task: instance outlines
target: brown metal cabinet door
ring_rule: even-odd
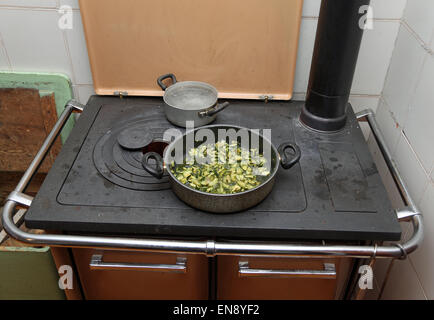
[[[73,249],[74,257],[86,299],[208,299],[208,262],[206,256],[131,252],[109,251],[98,251],[94,249]]]
[[[269,258],[230,256],[218,256],[217,295],[219,299],[262,299],[290,300],[295,299],[335,299],[337,290],[340,267],[340,259],[306,259],[284,258]]]

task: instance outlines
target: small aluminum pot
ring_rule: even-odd
[[[276,175],[280,166],[284,169],[289,169],[299,162],[301,155],[300,149],[296,144],[289,142],[285,142],[280,145],[278,149],[266,138],[261,134],[245,128],[229,125],[210,125],[202,128],[198,128],[191,130],[180,136],[167,146],[164,152],[163,159],[158,153],[152,152],[147,153],[143,156],[142,165],[144,169],[156,178],[161,179],[166,171],[168,173],[172,191],[183,201],[187,204],[193,207],[204,211],[216,213],[229,213],[243,211],[256,205],[266,198],[271,191],[274,184]],[[211,129],[217,137],[219,129],[224,129],[247,130],[249,135],[249,141],[254,141],[251,136],[255,135],[259,140],[260,147],[259,152],[262,153],[265,148],[271,147],[271,154],[270,173],[261,184],[254,188],[243,192],[231,194],[216,194],[199,191],[180,182],[168,167],[172,156],[176,147],[182,146],[185,155],[186,149],[186,142],[187,134],[195,133],[201,129]],[[195,147],[200,145],[203,141],[195,141]],[[288,149],[292,150],[292,155],[287,154]],[[151,163],[151,158],[155,163]]]
[[[217,104],[218,96],[217,89],[207,83],[196,81],[187,81],[177,82],[176,78],[174,74],[161,75],[157,80],[158,84],[164,92],[163,101],[164,99],[164,111],[167,118],[171,123],[181,127],[186,127],[186,121],[194,121],[194,126],[198,127],[206,125],[214,121],[217,114],[228,106],[230,102],[225,102],[221,104]],[[172,85],[168,87],[162,82],[169,77],[172,81]]]

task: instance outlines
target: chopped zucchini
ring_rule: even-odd
[[[170,168],[175,177],[182,183],[200,191],[217,194],[230,194],[237,193],[249,190],[258,186],[267,178],[270,173],[264,165],[268,162],[263,155],[260,155],[257,149],[252,149],[248,150],[241,147],[235,140],[229,144],[224,141],[220,141],[214,144],[203,145],[198,148],[193,148],[187,152],[191,159],[180,164],[171,163]],[[207,161],[202,160],[207,159]]]

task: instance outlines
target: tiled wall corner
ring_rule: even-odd
[[[434,264],[434,211],[434,132],[432,122],[434,118],[434,57],[433,53],[434,33],[434,1],[426,0],[408,0],[400,28],[396,45],[394,50],[377,113],[377,118],[388,145],[400,170],[413,198],[419,207],[424,217],[425,237],[422,246],[404,261],[396,261],[384,290],[383,299],[434,299],[434,275],[432,271]],[[407,237],[411,235],[412,228],[408,228]]]
[[[434,165],[434,131],[432,127],[434,116],[434,55],[426,54],[426,57],[413,98],[410,102],[408,115],[404,130],[411,144],[417,153],[426,172],[429,173]]]
[[[425,52],[418,42],[403,23],[400,28],[395,50],[390,64],[390,68],[385,81],[383,92],[383,97],[391,108],[391,110],[395,118],[401,126],[405,125],[405,121],[408,113],[408,107],[413,96],[418,76],[420,74],[424,58]]]
[[[385,300],[423,300],[427,298],[423,290],[411,264],[410,260],[395,260],[394,264],[389,277],[388,282],[383,293],[382,298]]]
[[[381,129],[383,135],[390,151],[394,154],[401,133],[401,129],[400,127],[383,98],[381,98],[379,104],[376,114],[376,119]]]
[[[434,1],[430,0],[408,0],[407,5],[405,9],[403,19],[423,42],[429,43],[433,34],[434,26],[434,20],[433,16],[434,8]]]
[[[420,201],[423,193],[428,183],[428,178],[417,157],[413,149],[404,133],[402,132],[399,139],[394,156],[395,160],[402,175],[409,189],[410,193],[412,197],[416,202]]]

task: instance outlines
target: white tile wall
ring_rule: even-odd
[[[300,37],[297,58],[295,77],[294,92],[299,93],[305,93],[307,90],[309,76],[312,56],[313,52],[314,44],[316,33],[316,29],[318,20],[313,18],[304,18],[301,23],[300,30]],[[309,3],[307,0],[305,3]]]
[[[94,85],[74,85],[73,88],[76,95],[76,98],[80,101],[88,101],[89,97],[95,94],[95,92],[93,86]]]
[[[426,299],[425,294],[420,284],[420,282],[413,270],[412,266],[409,260],[396,260],[394,264],[382,298],[388,300],[421,300]]]
[[[399,139],[401,134],[401,129],[392,114],[384,99],[381,99],[378,107],[376,115],[376,119],[380,126],[384,137],[392,154],[394,154]]]
[[[405,181],[408,186],[413,199],[417,201],[417,202],[421,200],[422,195],[428,183],[427,175],[425,171],[422,167],[412,147],[404,134],[402,132],[394,155],[396,162]]]
[[[401,19],[403,13],[406,6],[407,1],[415,1],[413,0],[371,0],[370,4],[373,9],[374,18],[381,19]]]
[[[321,0],[304,0],[303,10],[302,15],[304,17],[318,17],[321,3]]]
[[[434,19],[432,15],[434,11],[434,1],[430,0],[408,0],[408,3],[404,13],[404,19],[411,28],[420,38],[420,39],[426,43],[429,43],[433,34],[434,24]]]
[[[59,14],[54,10],[33,10],[11,9],[0,9],[0,24],[1,36],[8,55],[10,60],[11,66],[14,71],[34,71],[57,72],[64,73],[71,76],[72,72],[72,67],[65,44],[65,40],[62,32],[58,27]]]
[[[403,126],[407,116],[409,104],[412,99],[417,80],[421,70],[426,51],[420,46],[418,42],[405,25],[401,25],[395,49],[390,65],[390,69],[384,86],[383,95],[392,109],[392,111],[399,124]]]
[[[400,24],[399,21],[375,21],[373,30],[365,30],[359,54],[359,57],[353,81],[352,92],[358,94],[376,94],[380,95],[382,90],[385,79],[394,47]]]
[[[434,59],[433,55],[434,35],[434,0],[408,0],[397,41],[384,87],[381,101],[377,113],[377,117],[389,146],[393,151],[395,160],[407,184],[412,195],[424,216],[425,237],[422,246],[406,260],[397,262],[393,268],[383,295],[383,299],[434,299],[434,171],[434,132],[432,123],[434,118]],[[409,228],[407,237],[413,228]]]
[[[0,0],[0,6],[27,7],[50,8],[56,8],[58,4],[56,0]]]
[[[88,56],[87,49],[81,17],[80,12],[75,10],[73,13],[73,21],[74,25],[72,30],[65,30],[68,48],[71,56],[72,64],[74,67],[74,71],[75,83],[80,84],[91,84],[93,83]]]
[[[432,125],[434,118],[434,55],[426,55],[426,60],[424,64],[423,69],[419,77],[419,82],[415,92],[414,97],[410,102],[407,124],[405,126],[405,132],[409,140],[419,157],[427,173],[429,173],[434,163],[434,132]]]
[[[0,70],[8,70],[8,72],[11,68],[8,56],[1,37],[0,35]]]
[[[78,0],[59,0],[59,2],[60,6],[67,5],[74,9],[79,9],[79,4]]]
[[[426,190],[420,203],[420,208],[424,214],[424,222],[426,229],[423,246],[409,257],[421,282],[428,299],[434,299],[434,278],[433,274],[434,258],[434,234],[433,230],[434,222],[434,184],[431,183]]]

